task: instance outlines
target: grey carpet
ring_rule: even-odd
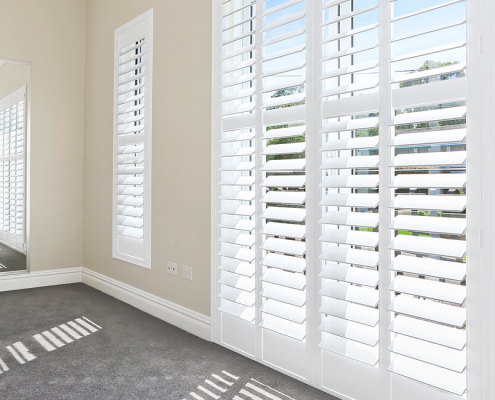
[[[26,255],[23,254],[5,245],[0,244],[0,273],[5,272],[20,271],[26,269]]]
[[[195,398],[189,394],[193,392],[205,399],[213,399],[196,388],[200,386],[209,389],[206,379],[228,390],[223,393],[213,390],[222,399],[232,399],[237,395],[244,400],[248,398],[239,391],[247,389],[263,400],[271,398],[265,394],[251,390],[245,385],[250,383],[283,400],[312,400],[337,400],[331,396],[215,344],[207,342],[83,284],[67,285],[0,293],[0,357],[10,369],[0,375],[0,399],[10,400],[23,399],[166,399],[189,400]],[[52,351],[46,351],[32,336],[84,316],[103,328]],[[36,359],[20,364],[6,348],[21,341]],[[232,386],[228,386],[212,378],[212,373],[232,382]],[[234,380],[221,372],[226,371],[240,379]]]

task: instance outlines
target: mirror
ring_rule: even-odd
[[[28,112],[28,102],[29,64],[0,59],[0,273],[9,273],[27,270],[27,259],[26,176],[27,166],[26,151]]]

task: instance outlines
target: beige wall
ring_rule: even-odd
[[[210,315],[210,125],[211,63],[211,0],[87,0],[84,162],[84,266],[98,272],[204,314]],[[114,30],[152,7],[154,12],[153,120],[152,209],[152,269],[150,270],[112,258],[112,202],[113,78]],[[180,265],[193,267],[193,281],[184,280],[180,275]],[[167,274],[166,265],[168,260],[179,264],[179,276]]]
[[[76,267],[82,266],[82,212],[83,208],[82,177],[84,90],[85,20],[86,4],[85,0],[0,0],[0,57],[32,62],[32,93],[31,166],[30,266],[32,271]]]
[[[6,62],[0,65],[0,100],[11,94],[22,87],[28,84],[29,70],[27,64],[19,64]]]

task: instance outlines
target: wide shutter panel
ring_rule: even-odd
[[[116,30],[115,36],[114,149],[114,196],[113,219],[113,256],[138,265],[150,268],[151,246],[150,236],[151,156],[151,144],[152,36],[152,10]]]
[[[378,190],[379,137],[378,132],[379,117],[378,76],[378,1],[367,2],[365,7],[361,2],[339,1],[323,2],[321,14],[321,70],[322,128],[319,133],[322,145],[321,182],[321,235],[319,239],[322,244],[320,258],[323,262],[320,275],[323,279],[322,288],[319,293],[322,297],[321,316],[322,322],[319,328],[322,333],[320,347],[325,351],[336,353],[373,366],[378,362],[378,276],[379,260],[378,250],[379,238]]]
[[[396,193],[390,207],[395,213],[389,228],[395,232],[389,247],[396,254],[389,269],[395,273],[388,289],[396,296],[388,308],[395,315],[389,329],[394,335],[388,350],[393,353],[390,371],[459,395],[466,390],[466,231],[466,164],[467,160],[466,145],[466,60],[466,5],[464,1],[444,1],[427,8],[423,3],[396,4],[391,22],[394,33],[391,59],[392,73],[392,120],[393,138],[390,144],[394,156],[390,164],[394,176],[389,187]],[[434,21],[431,26],[420,23],[425,20]]]
[[[306,2],[301,0],[274,2],[270,1],[230,0],[221,4],[221,43],[218,53],[219,60],[218,93],[220,131],[218,181],[220,189],[216,212],[219,217],[217,241],[218,295],[221,299],[219,309],[223,324],[238,332],[246,332],[244,342],[241,334],[229,342],[227,333],[224,337],[225,342],[244,351],[255,353],[256,331],[261,335],[263,359],[299,374],[304,366],[295,359],[288,362],[280,359],[275,349],[281,346],[289,346],[303,356],[306,336],[306,280],[305,177],[306,61]]]
[[[0,101],[0,170],[2,178],[0,184],[0,232],[0,241],[20,252],[26,253],[25,240],[25,174],[26,108],[26,85]]]

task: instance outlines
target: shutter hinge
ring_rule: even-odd
[[[479,39],[479,51],[481,55],[483,50],[483,45],[482,36],[480,36]]]
[[[483,232],[484,231],[480,230],[480,248],[484,247],[483,246]]]
[[[217,217],[217,210],[215,207],[214,216],[215,220]]]

